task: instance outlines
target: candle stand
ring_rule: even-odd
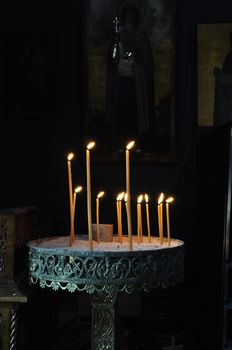
[[[98,244],[93,241],[93,251],[88,250],[89,245],[85,235],[75,240],[71,248],[69,244],[69,237],[55,237],[32,241],[28,243],[29,249],[29,268],[30,282],[34,284],[39,283],[41,288],[50,287],[55,291],[59,289],[66,290],[70,292],[85,291],[90,295],[92,304],[92,350],[115,350],[115,303],[118,292],[131,293],[135,291],[148,291],[152,288],[172,286],[183,280],[184,270],[184,242],[172,238],[170,247],[165,240],[161,247],[157,237],[151,237],[151,243],[145,242],[139,244],[133,240],[133,251],[129,251],[127,238],[123,237],[123,244],[116,243],[116,237],[113,243],[105,242]]]

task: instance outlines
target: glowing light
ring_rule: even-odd
[[[71,161],[73,159],[74,155],[73,153],[69,153],[67,157],[68,161]]]
[[[117,197],[117,201],[121,201],[124,197],[125,193],[124,192],[120,192],[122,193],[119,193]]]
[[[161,204],[163,202],[164,198],[164,193],[161,193],[158,200],[158,204]]]
[[[102,197],[103,197],[105,192],[103,191],[102,191],[98,193],[97,197],[98,199]]]
[[[141,203],[143,199],[143,195],[141,195],[143,194],[139,195],[137,199],[137,203],[140,204]]]
[[[81,187],[83,186],[79,186],[75,188],[74,192],[77,193],[81,192],[83,188]]]
[[[134,146],[135,142],[136,141],[132,141],[128,143],[126,147],[127,150],[129,150]]]
[[[89,150],[93,148],[95,146],[95,142],[91,141],[93,142],[90,142],[87,146],[88,151]]]
[[[166,201],[166,203],[170,203],[174,201],[174,198],[173,197],[169,197]]]
[[[149,197],[146,193],[144,196],[146,204],[147,203],[149,202]]]

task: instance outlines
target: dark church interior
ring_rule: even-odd
[[[88,60],[86,10],[91,0],[70,0],[65,2],[50,0],[19,1],[13,0],[0,2],[0,124],[1,128],[0,147],[0,269],[0,350],[104,350],[215,350],[232,349],[232,235],[230,222],[232,182],[232,115],[220,121],[220,111],[216,125],[199,125],[198,114],[199,85],[198,66],[198,45],[197,28],[199,24],[230,23],[232,29],[232,7],[230,1],[176,0],[173,21],[174,34],[173,92],[174,100],[173,109],[172,140],[167,148],[163,150],[169,156],[160,156],[158,151],[149,162],[147,154],[163,141],[151,131],[140,139],[141,149],[145,145],[148,151],[144,154],[131,152],[131,193],[133,198],[139,193],[149,193],[152,199],[150,203],[151,216],[155,217],[158,194],[162,191],[174,196],[175,200],[170,210],[172,238],[184,241],[184,279],[166,288],[160,285],[147,291],[142,290],[131,293],[118,292],[115,308],[115,344],[103,347],[92,343],[91,322],[92,315],[90,295],[83,291],[55,290],[41,285],[29,283],[29,251],[28,242],[49,237],[69,235],[69,203],[68,178],[66,157],[68,152],[74,152],[73,169],[73,182],[86,186],[85,150],[87,137],[95,137],[95,131],[100,129],[101,124],[92,124],[89,136],[85,131],[86,107],[88,103],[87,68]],[[103,188],[106,194],[101,203],[101,219],[103,223],[113,223],[117,228],[114,198],[123,188],[125,181],[124,153],[117,159],[106,154],[117,142],[117,126],[112,138],[104,127],[100,138],[95,141],[99,144],[98,161],[94,161],[94,150],[91,154],[92,196]],[[87,233],[86,189],[77,196],[77,232]],[[36,65],[40,69],[38,77],[30,80],[30,55],[34,58],[39,49]],[[4,218],[9,216],[13,220],[9,226],[9,238],[12,243],[4,243]],[[26,37],[30,37],[30,53],[22,44]],[[132,203],[132,223],[135,227],[136,207]],[[129,139],[133,137],[125,120],[125,130]],[[166,0],[154,1],[158,5],[171,3]],[[4,258],[8,248],[10,252],[4,267]],[[105,1],[94,0],[96,7]],[[133,5],[133,0],[123,0]],[[120,140],[126,141],[124,134]],[[29,59],[25,66],[24,58]],[[124,121],[120,115],[120,124]],[[102,150],[104,157],[99,156]]]

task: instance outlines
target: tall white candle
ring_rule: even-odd
[[[131,205],[130,186],[130,159],[129,152],[132,147],[133,147],[135,142],[133,141],[132,141],[128,143],[126,147],[126,184],[127,202],[127,223],[128,229],[129,247],[130,252],[133,249],[132,244],[132,232],[131,213]]]
[[[146,207],[146,214],[147,230],[148,238],[148,242],[151,243],[151,239],[150,226],[150,222],[149,207],[149,198],[147,194],[145,194],[144,197],[145,197]]]
[[[143,199],[143,195],[140,195],[137,200],[137,231],[138,241],[139,243],[143,241],[143,236],[142,221],[141,204],[141,203]]]
[[[164,202],[160,203],[160,223],[161,237],[161,244],[163,244],[163,203]]]
[[[142,212],[142,208],[140,204],[140,211],[139,209],[140,219],[140,230],[141,234],[140,232],[141,240],[143,243],[143,227]],[[142,196],[142,200],[143,200],[143,196],[141,195]]]
[[[75,237],[75,219],[76,203],[76,198],[77,192],[78,194],[81,190],[82,192],[82,186],[79,186],[75,188],[73,196],[73,202],[72,215],[71,230],[72,234],[70,238],[70,244],[71,246],[73,242]]]
[[[121,244],[122,242],[122,214],[121,203],[124,196],[124,192],[120,193],[117,197],[117,201],[116,199],[117,205],[117,216],[118,232],[118,240]]]
[[[72,241],[72,237],[74,234],[72,225],[72,221],[73,205],[73,196],[72,179],[71,161],[73,159],[74,155],[75,154],[72,153],[68,154],[67,159],[68,174],[69,192],[69,197],[70,215],[70,245]]]
[[[158,203],[157,207],[157,211],[158,223],[158,228],[159,238],[160,236],[160,207]]]
[[[93,245],[92,226],[92,219],[91,200],[91,181],[90,162],[90,150],[95,146],[95,142],[91,142],[87,145],[86,154],[86,164],[87,182],[87,207],[88,225],[89,244],[89,247],[91,251],[93,249]]]
[[[170,223],[169,208],[169,203],[173,202],[174,200],[174,198],[173,197],[169,197],[166,201],[166,217],[167,229],[168,245],[170,246],[171,239],[170,236]]]
[[[158,215],[159,227],[159,231],[160,243],[162,246],[163,242],[163,207],[164,193],[161,193],[158,200]]]
[[[119,241],[122,245],[122,212],[121,205],[122,201],[121,200],[118,202],[119,218]]]
[[[137,239],[139,244],[140,242],[140,219],[139,210],[139,206],[137,202]]]
[[[96,200],[96,229],[97,243],[100,243],[100,231],[99,216],[99,199],[104,195],[104,191],[102,191],[98,193]]]
[[[120,239],[120,234],[119,231],[120,233],[120,229],[119,226],[120,228],[120,224],[119,209],[119,202],[120,201],[116,200],[116,204],[117,216],[117,224],[118,238],[118,243]]]

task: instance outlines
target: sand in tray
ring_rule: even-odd
[[[69,244],[70,240],[70,236],[54,237],[48,238],[35,243],[35,246],[47,249],[65,249],[65,250],[85,252],[89,251],[89,243],[87,235],[83,235],[75,238],[75,239],[71,247]],[[151,237],[151,243],[149,243],[147,237],[142,238],[144,242],[138,243],[137,236],[133,236],[133,251],[144,251],[166,249],[170,249],[174,247],[180,246],[184,243],[181,241],[176,239],[172,239],[169,247],[166,238],[161,246],[160,241],[158,237]],[[125,252],[129,251],[128,237],[126,236],[123,237],[123,242],[121,245],[118,241],[118,237],[114,236],[113,242],[100,242],[99,244],[95,241],[93,241],[93,252]]]

